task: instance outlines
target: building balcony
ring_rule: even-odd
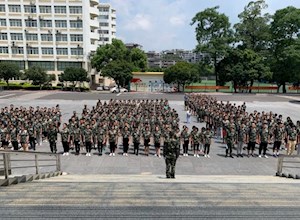
[[[99,1],[97,0],[90,0],[90,3],[92,6],[99,5]]]
[[[90,34],[90,38],[93,39],[98,40],[100,36],[101,35],[96,32],[91,32]]]
[[[90,20],[89,22],[90,26],[95,28],[99,28],[99,23],[97,19],[93,19],[95,20]]]
[[[94,7],[90,7],[89,11],[91,15],[91,16],[96,17],[100,16],[99,15],[99,10],[98,9]]]
[[[91,45],[90,46],[90,50],[92,51],[96,51],[98,47],[98,44],[93,44]]]

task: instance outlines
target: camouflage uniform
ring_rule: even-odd
[[[136,128],[135,128],[132,134],[134,147],[134,154],[138,155],[139,151],[140,137],[140,133],[138,129]]]
[[[163,154],[165,158],[166,166],[166,177],[169,178],[175,178],[175,169],[176,161],[179,156],[180,150],[180,143],[179,138],[175,137],[175,135],[171,135],[172,137],[172,138],[168,140],[166,145],[164,147]]]
[[[50,128],[48,132],[47,132],[49,144],[50,144],[50,149],[52,153],[56,153],[57,152],[57,148],[56,144],[57,140],[58,129],[57,128],[53,126],[54,127]]]
[[[232,157],[233,157],[232,154],[232,149],[234,145],[235,141],[236,135],[234,131],[235,130],[228,130],[226,136],[226,141],[227,145],[226,150],[226,156],[227,158],[229,152],[229,156]]]
[[[92,144],[92,139],[93,133],[91,128],[86,128],[83,133],[84,139],[85,144],[87,153],[90,153],[91,152]]]
[[[266,153],[269,140],[269,130],[267,126],[266,128],[262,128],[260,132],[260,143],[259,150],[259,154],[260,156],[263,150],[263,155],[266,156]]]
[[[68,128],[65,128],[60,131],[62,144],[63,145],[64,153],[68,153],[69,151],[69,139],[70,133]]]

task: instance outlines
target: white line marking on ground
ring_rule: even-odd
[[[3,98],[13,96],[17,94],[10,94],[6,95],[0,96],[0,98]]]

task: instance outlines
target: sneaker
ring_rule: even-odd
[[[63,153],[63,156],[66,156],[66,153]]]
[[[277,152],[277,156],[279,156],[279,152]]]
[[[209,154],[208,156],[207,154],[207,158],[210,158]]]
[[[68,153],[67,151],[66,156],[69,156],[69,152]]]
[[[266,158],[268,158],[268,156],[266,155],[263,156]]]
[[[186,157],[188,157],[188,154],[186,154]]]
[[[204,157],[206,158],[207,156],[205,153]]]
[[[123,157],[124,156],[127,154],[123,153]]]
[[[157,155],[158,154],[154,154],[155,158]]]
[[[115,154],[115,153],[112,154],[114,158]]]
[[[110,153],[109,156],[112,156],[112,153]]]
[[[87,154],[86,152],[86,156],[89,156],[88,152]]]
[[[196,157],[196,154],[194,154],[194,157]]]
[[[158,155],[159,158],[161,158],[161,155]]]
[[[198,153],[197,156],[198,159],[200,157]]]
[[[128,154],[126,152],[125,156],[128,157]]]
[[[261,154],[260,156],[259,154],[259,158],[262,158]]]

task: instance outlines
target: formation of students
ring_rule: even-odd
[[[273,156],[277,158],[281,149],[286,149],[286,155],[292,155],[294,152],[296,147],[300,142],[300,120],[295,123],[289,117],[284,121],[282,116],[272,112],[261,112],[255,111],[250,113],[246,111],[246,104],[238,106],[235,104],[220,102],[215,98],[213,97],[201,94],[191,94],[185,96],[185,102],[186,108],[190,109],[197,118],[199,122],[205,122],[207,128],[215,133],[218,139],[223,139],[223,143],[226,143],[226,148],[225,157],[233,157],[233,148],[236,147],[236,153],[237,157],[244,157],[243,150],[246,144],[247,152],[246,156],[251,157],[249,156],[256,157],[255,150],[258,145],[258,156],[268,158],[267,154],[268,146],[269,144],[273,144]]]
[[[220,102],[210,96],[199,94],[185,95],[185,105],[188,110],[197,117],[199,122],[205,122],[207,126],[200,128],[193,126],[190,132],[188,126],[179,127],[179,118],[177,112],[170,107],[167,100],[121,100],[99,101],[90,109],[85,105],[80,115],[74,111],[68,122],[62,124],[61,113],[59,105],[51,108],[43,107],[15,107],[11,105],[0,110],[0,123],[1,149],[11,148],[15,150],[22,149],[26,151],[30,149],[35,150],[37,146],[41,146],[43,142],[48,141],[51,152],[57,153],[57,144],[59,135],[65,156],[69,156],[70,150],[74,150],[77,156],[83,151],[87,156],[91,156],[91,152],[94,148],[101,157],[108,146],[109,150],[109,156],[115,156],[117,147],[120,142],[123,147],[123,155],[128,156],[131,144],[133,154],[138,155],[143,145],[145,155],[149,156],[152,145],[156,156],[161,158],[161,147],[166,146],[175,136],[182,145],[182,156],[189,156],[189,145],[194,157],[200,157],[203,153],[204,157],[210,158],[210,147],[214,138],[221,139],[226,145],[225,157],[233,157],[233,149],[236,148],[237,157],[256,156],[255,150],[258,146],[258,156],[267,158],[268,145],[273,143],[273,156],[277,157],[281,148],[286,148],[288,155],[292,155],[297,145],[300,141],[300,122],[295,123],[289,118],[284,122],[282,116],[271,112],[247,112],[245,103],[240,106],[233,104]],[[246,146],[247,153],[243,155],[243,150]]]

